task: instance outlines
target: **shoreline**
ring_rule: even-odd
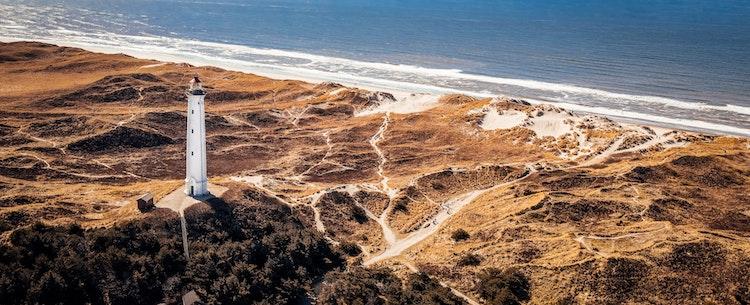
[[[388,287],[413,287],[394,280],[418,275],[416,293],[454,298],[447,288],[433,293],[420,288],[446,286],[473,300],[485,299],[477,282],[488,282],[487,273],[506,274],[509,269],[530,283],[530,303],[576,299],[569,292],[584,292],[584,298],[604,303],[689,302],[700,294],[702,299],[727,304],[749,281],[721,274],[750,274],[750,206],[746,201],[750,184],[750,138],[715,136],[616,122],[606,117],[580,114],[548,104],[533,105],[515,100],[420,94],[401,96],[340,86],[274,79],[230,70],[99,53],[35,42],[0,44],[0,73],[6,81],[3,105],[10,109],[0,127],[0,142],[5,143],[0,158],[0,234],[14,253],[36,253],[24,240],[32,238],[51,242],[40,245],[62,253],[83,253],[81,270],[96,270],[102,247],[77,247],[104,236],[120,242],[135,239],[135,245],[104,249],[107,255],[143,245],[143,235],[150,238],[142,255],[131,258],[137,272],[148,261],[158,272],[135,278],[146,285],[168,278],[187,278],[203,270],[202,257],[219,255],[229,271],[210,274],[192,288],[205,300],[253,289],[255,275],[245,271],[268,260],[267,250],[234,255],[232,250],[258,245],[294,263],[277,274],[317,274],[311,279],[267,281],[270,292],[289,283],[305,288],[295,299],[328,300],[327,291],[342,291],[353,298],[363,295],[341,277],[380,285],[368,278],[385,279]],[[184,201],[183,182],[193,151],[185,144],[196,132],[205,143],[209,189],[218,199],[202,203]],[[197,74],[210,92],[206,99],[207,113],[198,131],[185,123],[196,117],[185,106],[185,88]],[[53,261],[7,267],[34,275],[20,279],[15,287],[36,287],[46,282],[45,272],[71,259],[62,256]],[[143,294],[126,292],[130,300],[149,295],[147,303],[170,302],[186,291],[168,283]],[[121,283],[89,276],[91,292],[135,282],[126,273]],[[250,275],[250,279],[221,291],[209,285],[233,274]],[[687,278],[691,290],[653,285],[668,278]],[[20,290],[18,300],[34,300],[47,289]],[[391,299],[412,294],[378,290],[376,295]],[[80,277],[62,277],[59,286],[76,287]],[[246,299],[283,300],[275,295],[247,295]],[[695,253],[706,253],[695,268],[684,267],[697,259]],[[92,294],[85,302],[96,303],[108,295]],[[154,206],[136,201],[150,192]],[[189,268],[158,268],[186,262]],[[332,279],[318,290],[318,278]],[[317,267],[336,261],[330,270]]]
[[[504,97],[524,100],[532,104],[548,104],[578,113],[598,115],[623,123],[660,127],[707,134],[735,136],[749,138],[750,130],[735,126],[690,119],[671,118],[658,115],[605,107],[591,106],[506,94],[492,94],[421,84],[347,74],[285,66],[228,58],[224,58],[197,53],[191,54],[180,54],[178,50],[166,49],[145,51],[132,46],[105,46],[80,42],[51,39],[22,39],[0,36],[0,42],[11,42],[30,41],[46,43],[62,46],[79,48],[89,51],[107,54],[123,54],[137,58],[155,60],[164,63],[186,63],[196,66],[210,66],[228,70],[252,74],[272,79],[282,80],[295,80],[315,84],[323,82],[335,82],[351,88],[358,88],[370,91],[381,91],[394,94],[400,102],[408,96],[430,94],[437,100],[441,96],[449,94],[458,94],[481,98],[500,98]],[[418,112],[431,108],[421,104],[419,109],[411,112]],[[209,45],[222,43],[200,42]]]

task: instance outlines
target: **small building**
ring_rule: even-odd
[[[139,211],[143,212],[147,212],[153,210],[155,207],[153,196],[151,193],[145,193],[145,194],[138,198],[137,200],[137,204]]]

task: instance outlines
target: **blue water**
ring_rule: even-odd
[[[220,65],[222,57],[232,61],[232,66],[255,67],[259,72],[277,69],[278,74],[304,77],[306,72],[320,79],[373,85],[381,80],[414,84],[413,90],[455,90],[483,95],[509,95],[582,106],[581,110],[631,118],[666,122],[687,128],[717,130],[750,135],[750,1],[569,0],[421,1],[307,1],[300,0],[262,1],[221,0],[217,1],[134,0],[126,1],[0,1],[0,12],[9,19],[0,22],[0,39],[43,39],[82,45],[106,45],[114,50],[168,53],[173,48],[175,58],[182,56]],[[266,49],[301,52],[290,54],[257,51]],[[396,65],[372,65],[368,63],[388,63]],[[214,42],[222,44],[200,44],[196,42]]]

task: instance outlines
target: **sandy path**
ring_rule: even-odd
[[[636,152],[656,146],[661,145],[665,148],[677,147],[685,145],[688,143],[678,142],[667,144],[671,141],[675,141],[674,135],[665,136],[661,133],[654,134],[650,140],[630,148],[619,150],[618,149],[628,137],[629,133],[624,133],[618,137],[615,141],[598,155],[582,163],[578,167],[584,167],[599,163],[611,156],[617,154],[633,152]]]
[[[317,204],[322,196],[331,191],[332,190],[327,190],[321,191],[306,197],[295,199],[295,202],[288,201],[282,198],[275,192],[265,187],[264,182],[267,179],[261,175],[256,175],[254,176],[238,176],[230,177],[231,180],[247,183],[252,185],[268,195],[283,203],[291,208],[300,205],[309,206],[313,211],[315,226],[316,230],[322,233],[326,233],[327,230],[321,218],[321,214]],[[308,199],[310,203],[301,203],[299,199]],[[338,243],[327,237],[332,243]]]
[[[438,284],[442,286],[450,289],[453,294],[464,300],[471,305],[480,305],[480,303],[471,298],[462,292],[448,285],[446,282],[438,280],[433,276],[427,274],[428,277],[434,280],[437,280]],[[420,272],[418,268],[411,263],[406,261],[398,261],[403,265],[408,268],[411,272],[416,273]]]
[[[533,170],[530,170],[527,174],[520,178],[484,189],[471,191],[458,196],[443,203],[439,212],[432,219],[425,222],[420,229],[411,233],[404,238],[390,242],[386,250],[379,254],[366,260],[363,265],[367,266],[400,255],[402,252],[424,240],[437,232],[441,225],[452,217],[456,213],[482,195],[488,192],[520,181],[530,176]],[[385,220],[379,223],[384,231],[393,231]]]
[[[327,162],[327,158],[331,155],[333,147],[330,136],[330,133],[331,132],[327,131],[322,134],[325,138],[326,146],[327,146],[327,150],[323,157],[316,163],[307,168],[304,172],[300,173],[299,176],[303,177],[305,176],[311,171],[315,168]]]
[[[385,133],[387,129],[390,122],[390,114],[386,113],[384,116],[384,120],[379,129],[371,138],[369,142],[380,159],[377,172],[381,179],[381,187],[383,191],[390,198],[394,198],[397,192],[397,190],[390,188],[388,184],[389,179],[384,173],[384,166],[387,161],[383,152],[378,146],[378,144],[385,139]]]
[[[48,169],[52,169],[52,168],[49,162],[46,160],[38,156],[33,154],[24,153],[20,153],[17,155],[32,157],[45,164],[45,168]]]
[[[306,107],[297,114],[295,115],[291,114],[291,112],[287,111],[293,118],[291,121],[291,122],[294,126],[298,126],[298,123],[299,121],[306,112],[312,107],[311,105],[307,105]]]
[[[118,121],[116,124],[117,127],[122,126],[132,121],[136,118],[137,115],[136,114],[132,114],[130,117],[124,120]]]
[[[619,137],[610,145],[598,155],[580,164],[575,167],[584,167],[596,164],[601,162],[610,156],[617,152],[617,147],[618,149],[627,137],[623,135]]]
[[[319,232],[326,233],[326,228],[321,218],[321,214],[319,209],[317,205],[321,197],[330,191],[323,191],[317,193],[310,196],[311,200],[309,204],[313,211],[315,224],[316,228]]]
[[[645,235],[656,233],[662,231],[671,229],[671,225],[665,223],[664,227],[657,229],[648,231],[627,233],[626,234],[611,236],[602,236],[594,234],[587,235],[585,234],[576,234],[576,237],[572,239],[577,242],[582,246],[588,251],[596,255],[604,257],[609,257],[608,253],[596,250],[586,240],[613,241],[623,239],[636,238],[641,237]]]
[[[46,139],[34,136],[30,134],[26,131],[21,128],[19,128],[16,132],[21,135],[25,137],[29,138],[37,142],[42,142],[50,144],[52,148],[58,148],[58,144],[56,142]],[[64,154],[64,149],[63,152]]]
[[[387,217],[392,208],[392,200],[399,191],[391,188],[388,183],[389,179],[384,172],[384,167],[387,161],[383,151],[379,148],[378,144],[385,139],[385,133],[390,122],[390,114],[385,112],[383,122],[378,130],[371,138],[369,142],[380,159],[378,166],[377,173],[381,178],[380,187],[382,192],[388,196],[389,200],[388,206],[384,210],[375,220],[380,226],[382,230],[384,239],[390,248],[396,243],[396,234],[388,224]]]
[[[260,130],[260,128],[259,128],[253,124],[250,123],[239,119],[230,114],[223,117],[228,121],[236,125],[241,125],[251,127],[257,130]]]
[[[24,153],[20,153],[17,155],[32,157],[45,164],[45,169],[46,169],[73,176],[91,179],[117,178],[124,178],[128,176],[139,178],[142,177],[135,175],[131,173],[126,173],[129,175],[97,175],[81,173],[77,173],[66,171],[52,167],[50,163],[45,159],[33,154]]]

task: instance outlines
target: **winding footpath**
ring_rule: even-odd
[[[390,198],[394,198],[398,190],[390,188],[388,183],[389,179],[384,173],[384,167],[387,161],[387,160],[383,152],[377,145],[385,139],[385,133],[387,129],[390,122],[390,114],[386,113],[384,116],[384,120],[379,129],[371,138],[369,142],[380,159],[377,171],[378,174],[381,178],[381,187],[384,193]]]
[[[455,214],[482,195],[493,190],[516,183],[530,176],[534,169],[529,168],[529,170],[524,176],[511,181],[499,184],[485,189],[470,191],[462,194],[441,204],[440,211],[428,221],[424,222],[420,229],[411,233],[405,237],[391,242],[387,248],[378,255],[368,258],[364,263],[365,267],[390,258],[396,257],[406,250],[426,239],[436,233],[442,224],[449,220]],[[384,232],[393,230],[386,222],[379,222]]]

